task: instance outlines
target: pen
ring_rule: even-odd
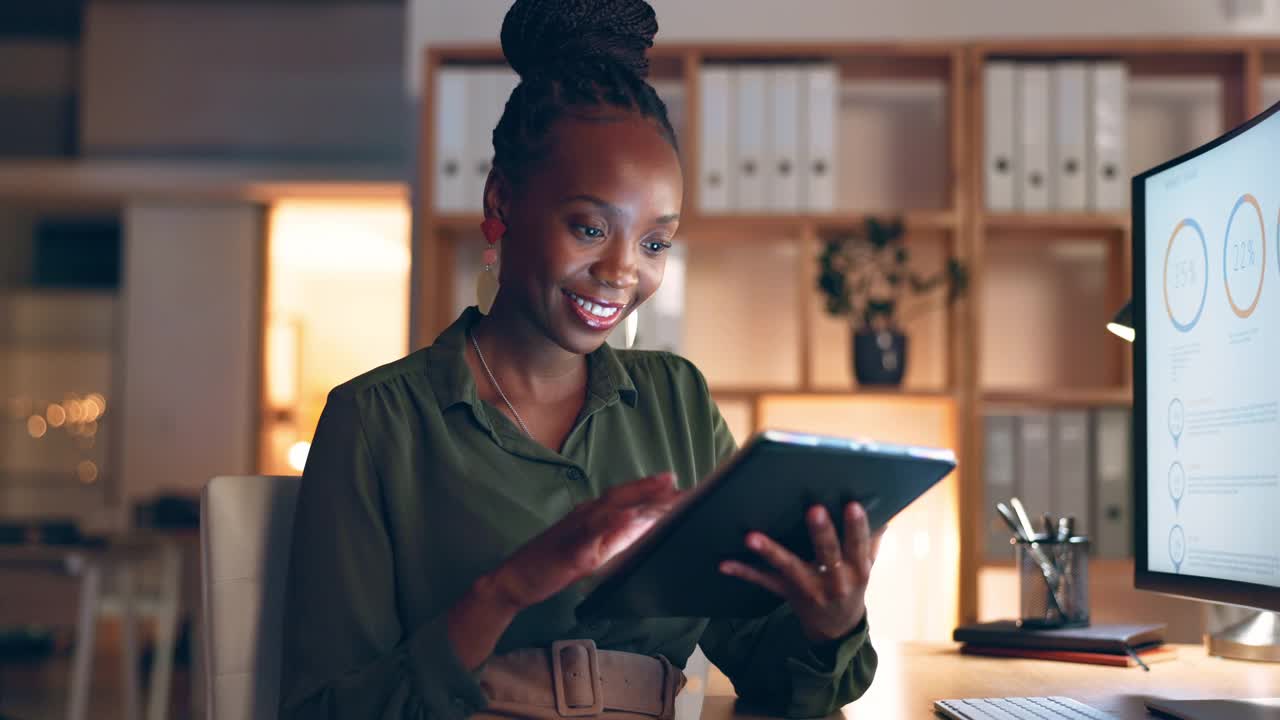
[[[1126,644],[1125,646],[1126,653],[1146,672],[1150,672],[1149,666],[1145,663],[1132,646]]]

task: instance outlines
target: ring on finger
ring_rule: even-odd
[[[820,574],[826,574],[833,570],[842,566],[842,561],[837,560],[830,564],[824,563],[820,563],[816,565],[816,571]]]

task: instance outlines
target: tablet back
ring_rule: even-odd
[[[802,434],[767,431],[756,436],[718,470],[702,482],[690,498],[604,569],[577,612],[579,617],[755,617],[770,613],[782,600],[762,588],[720,573],[717,566],[724,559],[737,559],[763,567],[763,562],[743,544],[748,531],[758,530],[778,541],[809,562],[813,556],[804,514],[811,505],[824,504],[843,536],[842,507],[855,499],[865,507],[873,532],[947,475],[956,465],[951,451],[909,447]]]

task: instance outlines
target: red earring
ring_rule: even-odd
[[[498,260],[498,255],[496,244],[506,233],[507,228],[504,222],[497,218],[491,217],[485,219],[481,224],[481,230],[488,244],[483,256],[483,269],[478,278],[477,285],[477,300],[479,309],[483,314],[488,314],[498,290],[498,285],[496,275],[493,270]]]
[[[490,245],[494,245],[506,232],[507,228],[505,224],[502,220],[495,217],[489,217],[482,222],[480,227],[487,241]]]

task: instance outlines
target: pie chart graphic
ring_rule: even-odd
[[[1265,233],[1265,222],[1261,208],[1256,198],[1250,194],[1245,194],[1238,199],[1228,221],[1223,250],[1223,272],[1224,286],[1228,302],[1234,314],[1243,319],[1250,317],[1257,308],[1263,290],[1267,252]]]
[[[1208,288],[1208,258],[1207,245],[1203,231],[1198,222],[1191,218],[1186,218],[1177,224],[1170,236],[1166,252],[1163,271],[1163,290],[1166,312],[1174,328],[1183,333],[1189,333],[1200,320],[1205,306]]]

